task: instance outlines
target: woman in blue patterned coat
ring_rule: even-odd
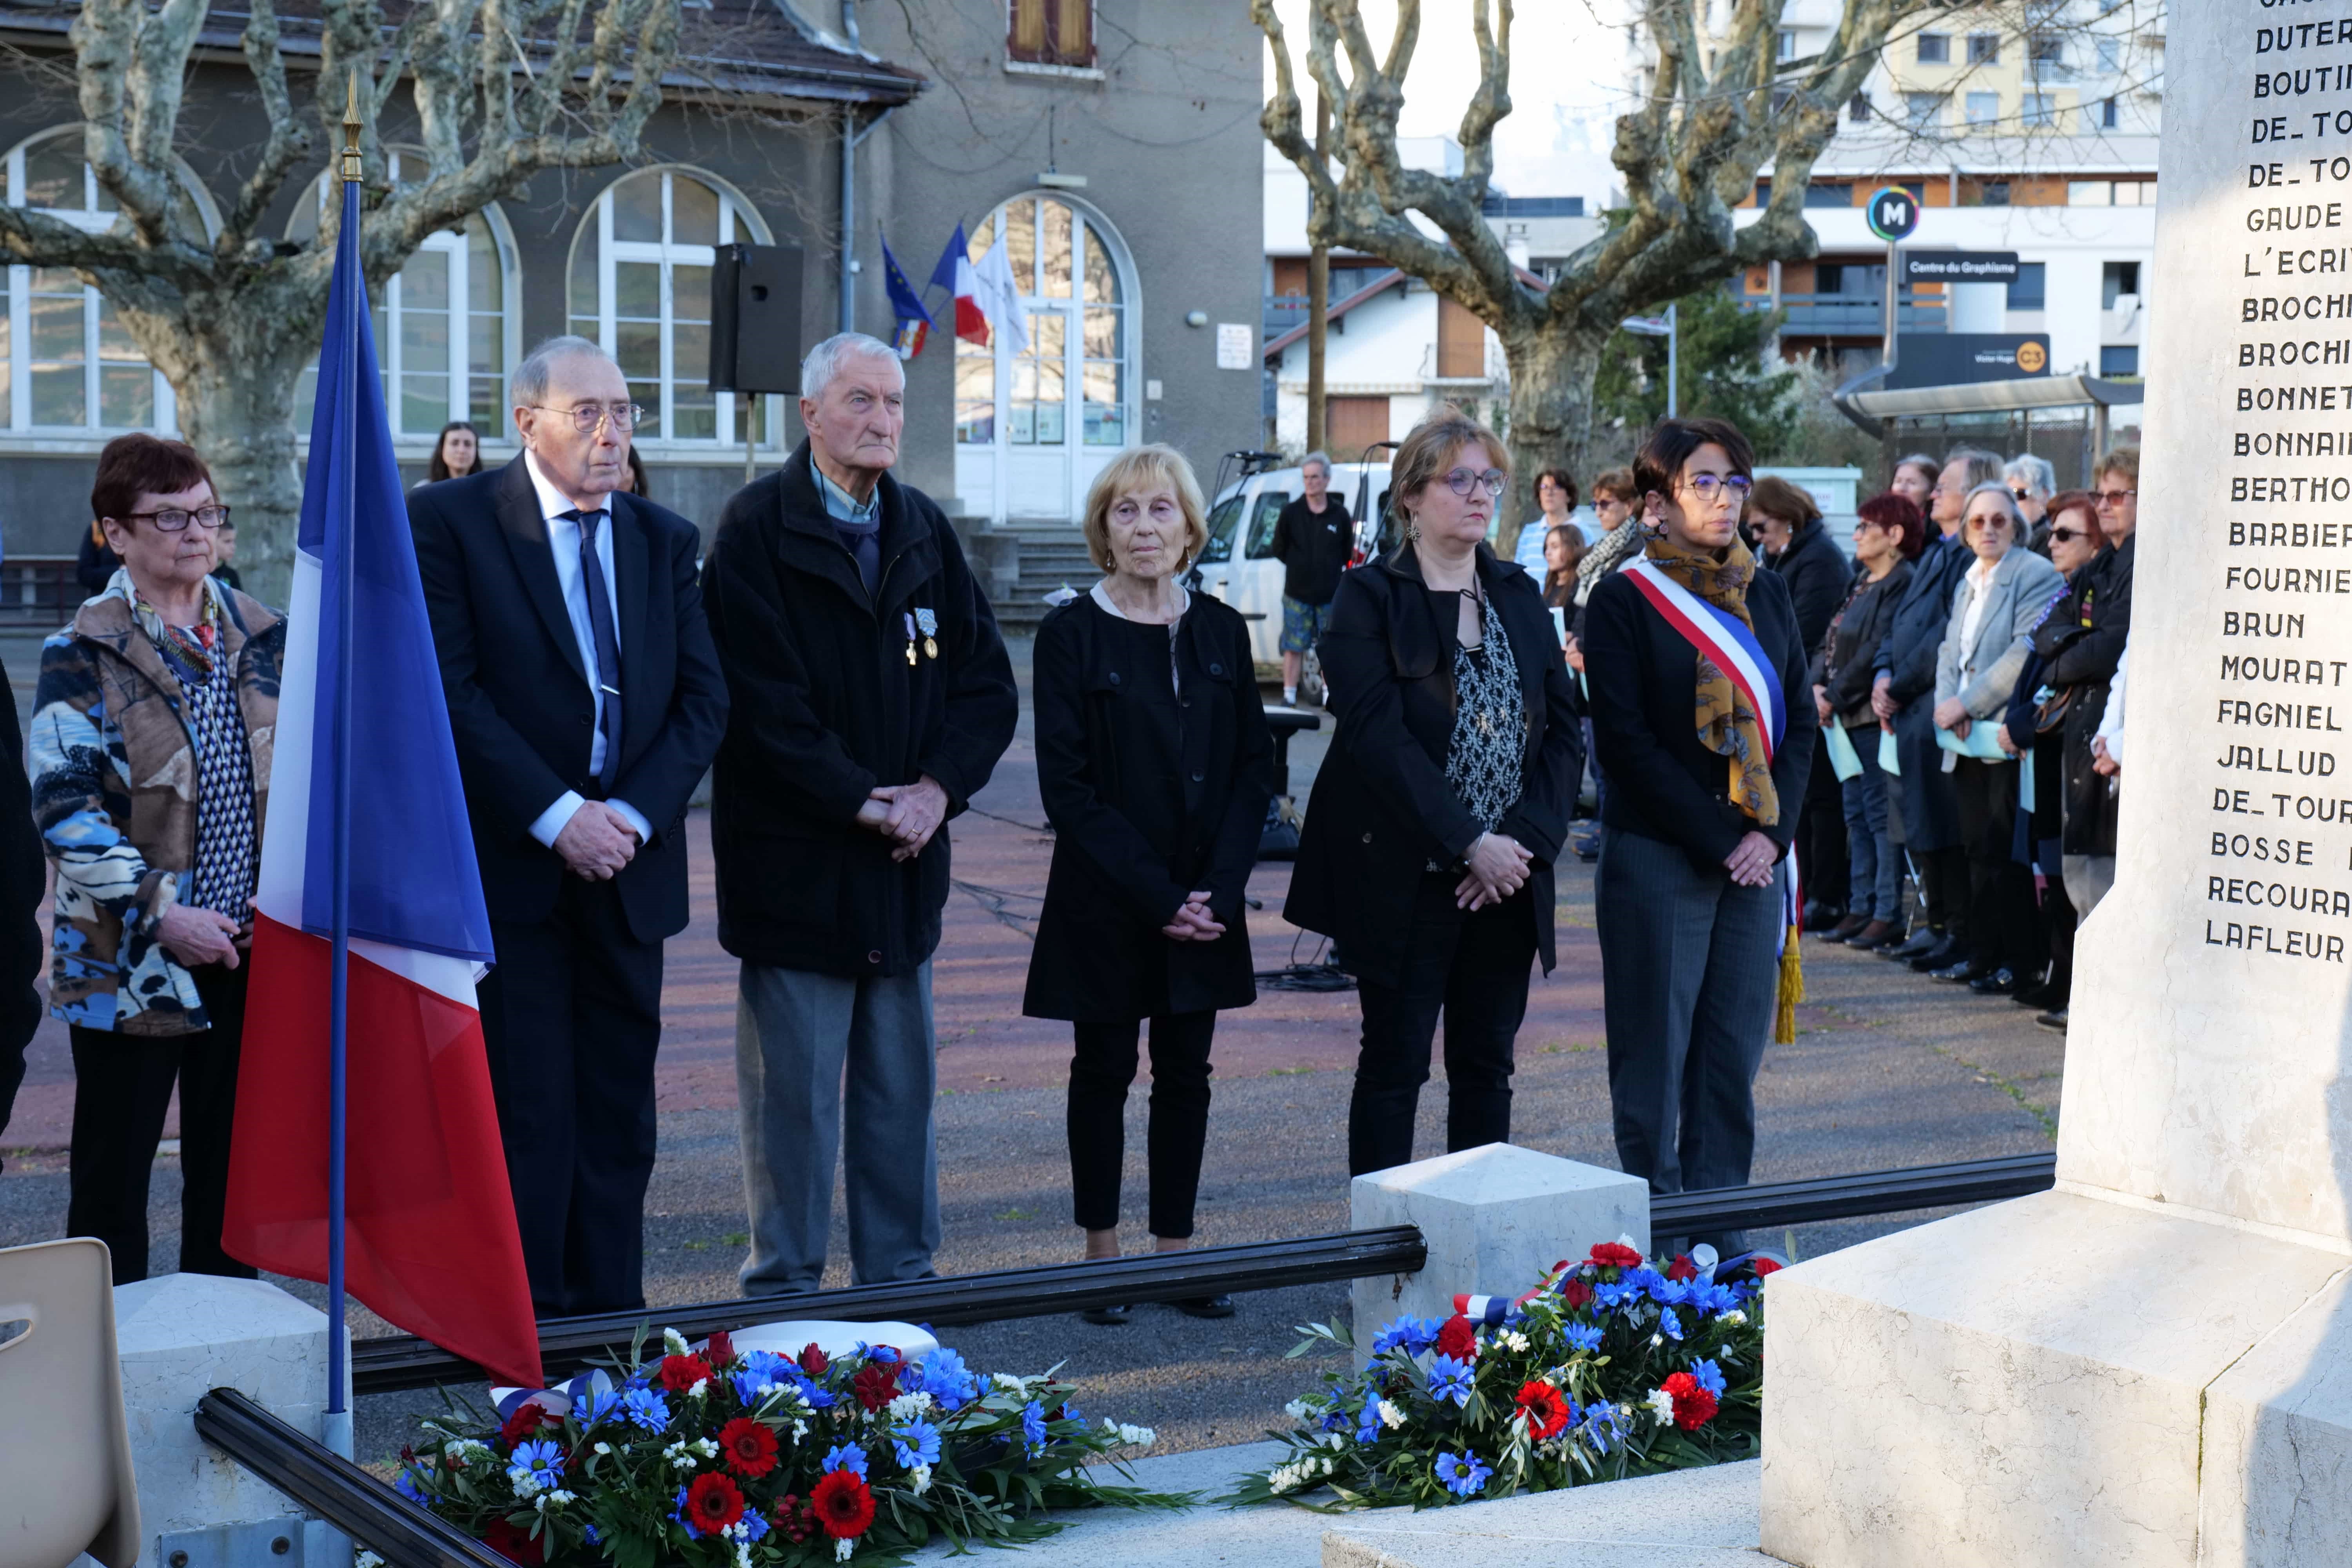
[[[273,611],[211,577],[226,510],[193,448],[142,434],[116,438],[100,457],[92,511],[124,565],[44,647],[28,743],[35,819],[57,869],[50,1011],[69,1024],[78,1089],[71,1147],[68,1231],[108,1243],[117,1284],[146,1278],[148,1176],[175,1081],[182,1103],[182,1271],[253,1276],[219,1244],[247,981],[244,967],[269,771],[284,630]]]

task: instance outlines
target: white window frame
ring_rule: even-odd
[[[100,334],[100,290],[83,283],[83,358],[85,420],[79,425],[39,425],[33,422],[31,387],[31,264],[13,263],[5,268],[6,291],[0,303],[8,319],[8,355],[0,366],[8,392],[8,417],[0,431],[13,447],[55,446],[66,450],[91,449],[130,428],[101,425]],[[44,142],[83,135],[83,127],[78,122],[34,133],[10,148],[0,163],[0,199],[14,207],[24,202],[26,153]],[[121,216],[94,210],[100,191],[85,154],[83,210],[39,209],[88,233],[106,233]],[[217,233],[220,220],[215,205],[184,161],[175,159],[175,175],[196,207],[208,237]],[[152,431],[176,437],[176,397],[167,379],[152,367]]]
[[[714,392],[715,436],[681,438],[671,434],[667,421],[676,386],[674,270],[678,266],[714,267],[717,247],[672,241],[618,241],[613,235],[613,194],[625,181],[659,175],[662,183],[662,226],[665,237],[673,233],[673,177],[682,175],[701,183],[718,195],[719,205],[719,243],[772,244],[771,231],[757,209],[730,183],[696,165],[658,164],[630,172],[601,189],[574,237],[573,250],[593,222],[597,242],[597,341],[605,353],[616,356],[615,264],[621,261],[658,264],[660,270],[659,435],[639,437],[632,443],[647,452],[704,453],[741,448],[736,437],[736,392]],[[760,447],[781,447],[782,398],[771,395],[761,407]],[[572,321],[570,291],[572,266],[568,257],[563,281],[566,330]]]

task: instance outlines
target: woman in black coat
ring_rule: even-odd
[[[1810,493],[1777,475],[1757,479],[1748,504],[1748,516],[1759,537],[1762,563],[1781,578],[1789,592],[1808,658],[1819,656],[1830,622],[1852,589],[1856,568],[1832,538]],[[1803,920],[1807,931],[1825,929],[1843,923],[1849,911],[1849,847],[1843,793],[1819,739],[1796,843],[1807,900]]]
[[[1137,1068],[1140,1022],[1150,1020],[1150,1229],[1161,1251],[1182,1249],[1191,1237],[1210,1097],[1210,1052],[1217,1009],[1249,1005],[1255,994],[1244,899],[1271,793],[1272,741],[1254,678],[1247,627],[1240,614],[1213,597],[1189,595],[1178,581],[1206,541],[1201,491],[1184,458],[1158,445],[1123,452],[1093,482],[1083,531],[1104,582],[1047,615],[1034,651],[1036,749],[1041,797],[1057,836],[1024,1000],[1026,1016],[1071,1020],[1076,1037],[1066,1114],[1076,1220],[1086,1231],[1087,1258],[1117,1258],[1124,1105]],[[1178,1303],[1195,1316],[1230,1316],[1229,1299]],[[1087,1311],[1095,1322],[1125,1322],[1125,1307]]]
[[[1596,742],[1610,779],[1596,889],[1615,1134],[1622,1168],[1663,1193],[1747,1184],[1756,1133],[1752,1086],[1783,1004],[1783,973],[1794,949],[1785,903],[1791,869],[1785,863],[1813,760],[1818,721],[1796,613],[1781,578],[1759,568],[1735,531],[1753,466],[1745,437],[1720,420],[1665,420],[1652,432],[1635,463],[1651,536],[1643,563],[1598,584],[1588,607],[1586,650]],[[1745,627],[1766,689],[1750,698],[1715,660],[1704,660],[1677,624],[1721,626]],[[1691,1238],[1736,1252],[1741,1238],[1730,1233]]]
[[[1491,432],[1451,408],[1440,408],[1406,437],[1393,459],[1393,492],[1409,525],[1398,551],[1344,575],[1320,654],[1334,693],[1337,734],[1314,784],[1285,917],[1334,939],[1334,960],[1358,977],[1363,1031],[1349,1123],[1351,1175],[1411,1162],[1414,1117],[1440,1013],[1445,1016],[1449,1152],[1508,1140],[1514,1038],[1524,1014],[1532,960],[1553,969],[1553,874],[1582,759],[1559,636],[1533,579],[1483,544],[1507,473],[1507,451]]]
[[[1889,491],[1862,503],[1854,533],[1859,573],[1845,604],[1832,619],[1814,660],[1811,680],[1824,738],[1837,729],[1846,733],[1860,771],[1839,785],[1848,839],[1848,915],[1821,936],[1868,951],[1902,941],[1901,903],[1902,861],[1889,833],[1889,781],[1878,763],[1883,731],[1870,700],[1876,676],[1874,661],[1913,572],[1912,560],[1924,546],[1926,520],[1919,509],[1900,493]],[[1825,745],[1814,761],[1815,774],[1833,773]],[[1808,880],[1820,874],[1806,865]]]

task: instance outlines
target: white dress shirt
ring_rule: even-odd
[[[1989,606],[1989,590],[1992,577],[1998,569],[2000,562],[1979,558],[1967,574],[1967,579],[1971,586],[1971,598],[1963,616],[1959,651],[1961,667],[1965,670],[1973,668],[1972,655],[1978,634]]]
[[[578,520],[562,515],[575,506],[546,479],[533,455],[526,449],[524,460],[546,524],[555,570],[593,704],[589,772],[601,775],[606,742],[601,721],[606,696],[593,677],[598,666],[595,641],[580,561],[581,530]],[[585,800],[578,792],[567,790],[530,825],[530,836],[549,847]],[[610,508],[605,508],[606,521],[597,531],[595,548],[607,587],[616,649],[620,637],[617,584],[614,574]],[[613,798],[605,803],[636,832],[641,843],[650,842],[651,827],[644,816],[625,802]]]

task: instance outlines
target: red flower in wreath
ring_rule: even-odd
[[[660,1366],[658,1379],[666,1389],[677,1393],[688,1393],[698,1383],[709,1379],[713,1374],[709,1365],[702,1357],[690,1355],[671,1355],[666,1357]]]
[[[1559,1389],[1547,1381],[1537,1380],[1525,1383],[1515,1396],[1516,1408],[1526,1419],[1530,1436],[1538,1441],[1554,1435],[1568,1424],[1569,1416],[1568,1403]]]
[[[556,1425],[555,1420],[537,1403],[526,1403],[518,1408],[503,1424],[499,1434],[499,1443],[510,1451],[512,1447],[529,1438],[543,1426]]]
[[[1687,1254],[1676,1254],[1664,1272],[1669,1280],[1683,1281],[1696,1279],[1697,1268]]]
[[[493,1518],[487,1527],[483,1542],[513,1563],[534,1568],[545,1562],[543,1543],[530,1536],[528,1527],[517,1526],[501,1518]]]
[[[725,1424],[718,1436],[727,1467],[743,1477],[754,1479],[767,1475],[778,1463],[779,1445],[775,1433],[757,1420],[740,1416]]]
[[[856,1539],[872,1524],[876,1510],[873,1496],[865,1481],[851,1470],[836,1470],[824,1475],[813,1489],[810,1500],[818,1522],[827,1534],[837,1540]]]
[[[830,1364],[828,1359],[816,1343],[811,1342],[804,1347],[796,1359],[798,1366],[804,1374],[812,1378],[823,1377],[827,1372]]]
[[[1641,1266],[1643,1255],[1633,1247],[1618,1243],[1596,1243],[1592,1247],[1589,1258],[1591,1263],[1602,1267],[1631,1268]]]
[[[724,1368],[737,1360],[731,1343],[731,1337],[727,1331],[719,1331],[709,1336],[704,1354],[709,1364],[715,1368]]]
[[[1475,1329],[1466,1317],[1458,1314],[1449,1318],[1442,1324],[1435,1341],[1435,1348],[1438,1353],[1466,1363],[1475,1358],[1477,1349]]]
[[[1667,1376],[1661,1387],[1672,1397],[1675,1425],[1685,1431],[1696,1430],[1713,1417],[1717,1411],[1718,1402],[1714,1394],[1697,1384],[1689,1373],[1679,1372]]]
[[[1760,1279],[1773,1273],[1780,1271],[1783,1265],[1769,1258],[1758,1257],[1751,1261],[1751,1268],[1755,1277]]]
[[[1580,1309],[1591,1302],[1594,1294],[1592,1286],[1581,1278],[1571,1278],[1560,1284],[1559,1293],[1564,1303],[1571,1309]]]
[[[745,1509],[743,1495],[732,1480],[716,1472],[701,1475],[688,1487],[685,1516],[697,1530],[714,1534],[729,1530],[742,1518]]]
[[[896,1364],[867,1363],[852,1379],[854,1390],[863,1407],[869,1412],[881,1410],[898,1396],[897,1382],[898,1368]]]

